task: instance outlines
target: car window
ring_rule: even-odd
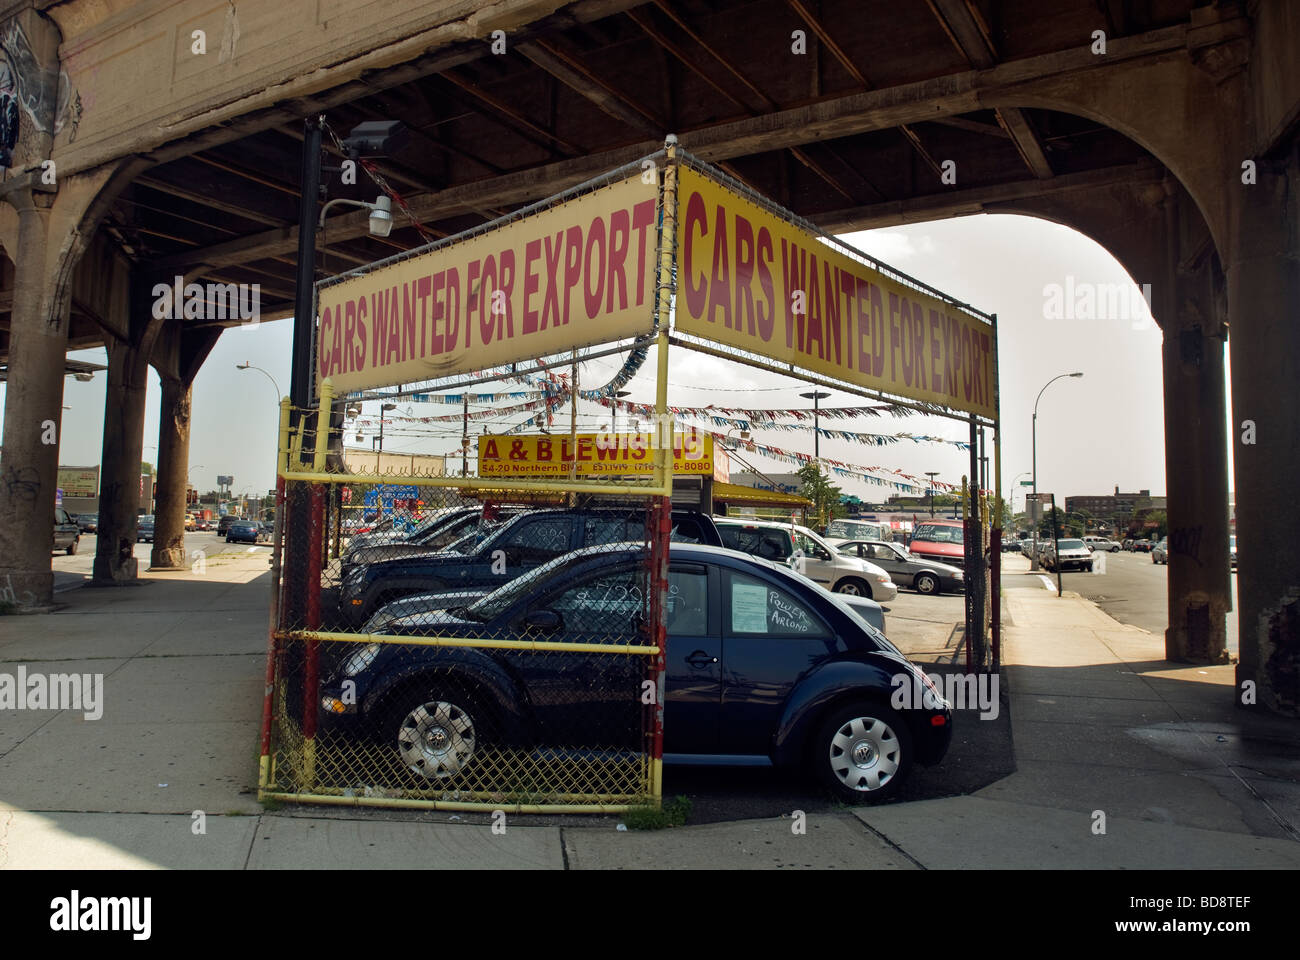
[[[534,565],[544,563],[569,551],[571,524],[568,516],[554,516],[526,521],[510,532],[496,545],[505,551],[507,564]]]
[[[788,531],[760,527],[750,528],[728,525],[720,525],[719,529],[724,545],[749,554],[773,560],[785,560],[793,551]]]
[[[669,585],[667,605],[667,628],[669,635],[682,636],[702,636],[708,634],[708,606],[709,602],[707,573],[703,570],[670,569],[668,581]]]
[[[644,540],[646,536],[644,522],[640,520],[632,520],[624,516],[589,516],[584,518],[584,545],[590,545],[638,540]]]
[[[1067,539],[1058,541],[1061,549],[1083,549],[1085,546],[1082,541],[1075,539]]]
[[[813,538],[802,532],[796,532],[795,537],[796,547],[803,552],[804,556],[819,560],[830,559],[828,552]]]
[[[707,542],[701,524],[694,518],[687,517],[679,519],[674,518],[670,539],[674,542],[699,544]]]
[[[961,528],[953,526],[925,525],[918,527],[913,539],[926,542],[943,543],[963,543],[963,536]]]
[[[889,546],[882,544],[868,545],[868,550],[867,557],[874,560],[897,561],[899,558]]]
[[[732,634],[810,637],[822,637],[830,635],[828,629],[804,604],[785,591],[749,575],[727,570],[729,606],[729,629]]]
[[[619,571],[605,572],[569,587],[542,604],[540,608],[553,610],[563,617],[565,630],[591,633],[624,634],[633,632],[635,624],[646,616],[645,582],[646,567],[636,567]]]

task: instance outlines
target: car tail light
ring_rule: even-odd
[[[931,724],[934,728],[946,725],[946,718],[942,715],[931,716]]]

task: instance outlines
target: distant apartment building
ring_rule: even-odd
[[[1121,492],[1117,485],[1113,494],[1096,496],[1066,496],[1064,508],[1067,513],[1076,513],[1085,511],[1102,523],[1112,525],[1116,531],[1132,527],[1140,527],[1142,518],[1151,511],[1166,509],[1166,496],[1151,496],[1149,488],[1133,493]]]

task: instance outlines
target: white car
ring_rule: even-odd
[[[818,584],[836,593],[865,597],[880,602],[894,599],[897,595],[897,587],[885,570],[870,561],[841,554],[815,532],[803,526],[775,521],[729,517],[713,517],[724,545],[768,560],[783,561]]]

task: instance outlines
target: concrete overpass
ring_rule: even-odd
[[[829,229],[859,229],[988,211],[1024,213],[1068,224],[1100,242],[1153,294],[1152,312],[1163,329],[1169,526],[1184,548],[1170,559],[1169,657],[1221,661],[1229,591],[1223,347],[1232,330],[1241,640],[1240,680],[1255,683],[1257,699],[1282,712],[1300,713],[1300,511],[1280,516],[1300,448],[1297,187],[1300,159],[1300,6],[1285,0],[1063,0],[1046,6],[1025,0],[683,0],[501,0],[491,3],[402,0],[301,0],[272,4],[234,0],[18,0],[0,3],[0,91],[18,104],[18,138],[0,192],[5,353],[10,369],[0,501],[0,576],[49,598],[48,523],[58,448],[42,444],[40,423],[59,420],[63,356],[69,348],[104,342],[109,359],[97,580],[130,580],[147,364],[158,369],[163,385],[156,564],[180,563],[190,383],[226,321],[154,318],[151,291],[156,282],[261,284],[264,317],[287,315],[292,301],[302,120],[322,113],[339,132],[365,120],[402,119],[413,132],[411,146],[378,166],[431,234],[449,235],[655,149],[670,131],[690,150]],[[387,239],[368,237],[365,211],[330,216],[319,268],[326,274],[420,244],[422,236],[404,219]],[[328,196],[373,199],[374,187],[326,174]]]

